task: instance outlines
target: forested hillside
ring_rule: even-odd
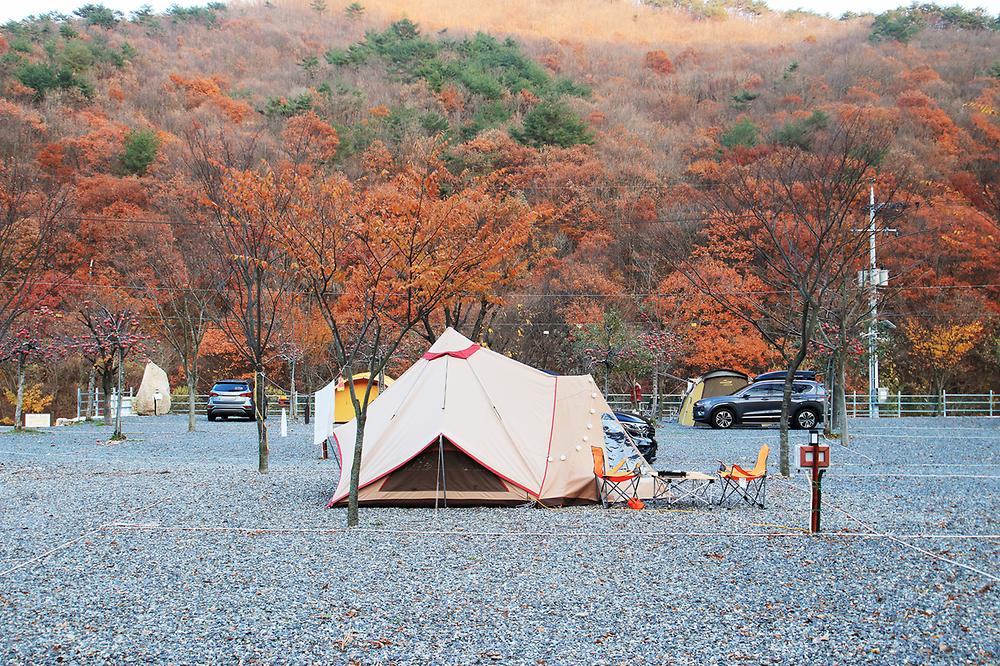
[[[57,359],[37,360],[28,382],[40,396],[55,394],[63,414],[102,356],[87,346],[82,314],[96,305],[132,312],[146,349],[128,359],[130,384],[146,355],[166,368],[177,385],[193,370],[170,341],[180,293],[208,293],[229,276],[209,272],[212,225],[232,223],[235,206],[213,219],[225,202],[240,198],[241,212],[265,189],[293,192],[305,182],[342,183],[346,198],[377,184],[409,182],[407,174],[433,173],[433,195],[442,202],[475,190],[477,207],[468,218],[501,220],[519,233],[488,238],[499,248],[480,275],[422,319],[395,361],[401,367],[447,324],[521,360],[556,371],[610,373],[613,388],[649,375],[655,357],[664,381],[721,366],[757,372],[781,365],[781,356],[758,329],[692,280],[689,271],[732,290],[768,294],[769,306],[782,304],[783,293],[768,282],[751,239],[730,225],[721,185],[744,168],[785,154],[807,160],[838,147],[843,128],[878,126],[885,145],[861,159],[857,142],[849,151],[871,171],[878,202],[894,202],[879,239],[880,264],[890,272],[882,314],[892,323],[882,334],[884,385],[902,391],[979,390],[1000,387],[1000,116],[1000,24],[996,18],[932,6],[842,19],[769,11],[760,3],[648,3],[557,0],[529,2],[271,0],[120,14],[88,4],[71,16],[46,15],[8,24],[0,30],[0,150],[3,156],[2,209],[10,220],[27,207],[55,254],[46,257],[41,279],[7,278],[7,291],[30,289],[50,310],[21,307],[22,319],[43,318],[48,338],[63,341]],[[283,294],[272,350],[264,361],[273,380],[287,387],[289,358],[298,360],[299,382],[311,386],[333,374],[322,310],[291,286]],[[196,353],[202,383],[250,371],[222,302]],[[825,313],[806,364],[826,370],[839,321]],[[864,389],[861,325],[848,350],[848,384]],[[860,228],[868,225],[867,185],[848,202]],[[218,173],[269,173],[230,192]],[[757,182],[761,196],[793,199],[813,194]]]

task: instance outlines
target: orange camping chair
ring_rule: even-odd
[[[719,505],[723,504],[727,498],[735,497],[753,506],[764,508],[764,502],[766,489],[767,461],[769,454],[769,446],[765,444],[760,448],[754,468],[748,471],[735,464],[729,467],[722,463],[719,471],[719,475],[723,482],[723,491],[719,501]]]
[[[594,461],[594,473],[598,496],[604,508],[615,502],[629,502],[637,499],[638,486],[641,476],[637,470],[624,471],[620,469],[625,463],[624,459],[613,469],[608,472],[605,468],[605,460],[603,447],[591,447]]]

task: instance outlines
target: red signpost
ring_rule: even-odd
[[[810,533],[816,533],[821,531],[821,481],[823,474],[829,466],[829,446],[819,445],[819,433],[815,430],[810,430],[810,443],[801,445],[799,449],[799,467],[811,470],[811,478],[810,482],[811,492]]]

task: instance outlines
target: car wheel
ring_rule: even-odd
[[[212,422],[216,421],[216,416],[210,413],[207,416],[208,421]]]
[[[729,429],[735,422],[735,414],[730,408],[723,408],[718,410],[712,415],[711,422],[711,427],[718,429]]]
[[[818,424],[818,415],[814,409],[806,408],[797,413],[794,420],[795,426],[799,429],[812,429]]]

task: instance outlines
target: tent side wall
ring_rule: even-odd
[[[678,412],[678,423],[683,426],[694,426],[693,411],[694,404],[703,397],[704,383],[700,377],[694,381],[692,388],[685,394]]]

